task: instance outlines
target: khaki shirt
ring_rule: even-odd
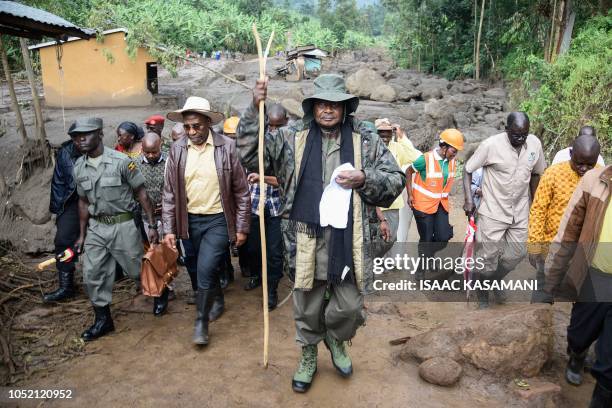
[[[341,134],[334,140],[322,135],[322,164],[323,175],[322,173],[323,190],[330,184],[332,175],[335,169],[341,165],[340,149],[341,141]],[[320,280],[326,280],[328,268],[328,246],[331,236],[331,227],[324,227],[323,236],[317,238],[316,262],[315,279]]]
[[[187,209],[189,213],[203,215],[218,214],[223,212],[219,182],[217,171],[214,158],[214,151],[213,136],[209,131],[209,135],[203,146],[195,146],[189,139],[187,147],[187,157],[185,171],[185,175],[187,202]]]
[[[145,180],[135,163],[126,155],[109,148],[105,147],[97,168],[87,160],[87,156],[81,156],[75,164],[74,173],[77,185],[77,194],[82,197],[86,197],[89,202],[88,211],[91,216],[114,215],[133,211],[136,207],[136,202],[134,198],[134,190],[143,185]]]
[[[527,220],[529,215],[529,185],[532,174],[542,175],[546,168],[546,164],[541,144],[536,136],[529,134],[519,153],[509,142],[507,134],[504,132],[485,139],[465,165],[465,171],[472,173],[481,167],[483,168],[482,199],[478,213],[495,220],[510,224]]]

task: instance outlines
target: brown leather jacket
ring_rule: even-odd
[[[211,129],[214,147],[214,158],[218,176],[221,196],[221,200],[228,228],[228,235],[233,243],[236,239],[236,232],[248,234],[250,229],[250,216],[251,211],[250,194],[245,171],[240,163],[234,140],[218,134]],[[185,171],[187,156],[187,137],[183,137],[172,144],[167,161],[162,202],[162,218],[164,233],[173,233],[180,239],[188,239],[188,220],[185,178]]]

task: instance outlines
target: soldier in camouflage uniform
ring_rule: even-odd
[[[283,233],[285,270],[294,284],[293,304],[298,343],[302,345],[302,355],[291,384],[295,392],[307,392],[317,368],[317,345],[322,340],[330,351],[334,366],[343,378],[352,375],[352,363],[346,349],[345,343],[353,338],[358,327],[364,323],[363,294],[371,277],[371,269],[366,267],[367,248],[379,229],[375,206],[388,207],[401,192],[405,184],[405,176],[384,144],[376,135],[359,131],[353,115],[359,103],[358,98],[346,93],[344,79],[338,75],[322,75],[315,80],[315,94],[303,101],[304,118],[301,122],[265,135],[265,174],[277,177],[281,191],[281,228]],[[267,81],[257,81],[253,102],[241,116],[237,137],[237,145],[244,168],[258,173],[258,103],[266,99]],[[332,174],[337,167],[346,162],[353,164],[354,169],[339,172],[335,180],[341,188],[352,189],[346,228],[322,227],[320,223],[319,204],[323,190],[331,181]]]

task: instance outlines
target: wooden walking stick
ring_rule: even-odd
[[[268,289],[267,268],[265,222],[264,212],[265,208],[266,191],[264,179],[264,147],[265,125],[265,118],[264,101],[260,101],[259,106],[259,130],[258,151],[259,183],[260,197],[258,205],[261,251],[262,269],[261,267],[263,300],[264,330],[264,343],[263,364],[266,369],[268,366],[269,328]],[[265,80],[266,74],[266,64],[267,58],[274,35],[272,31],[265,50],[262,53],[262,46],[260,37],[254,22],[252,28],[256,43],[258,53],[260,80]]]

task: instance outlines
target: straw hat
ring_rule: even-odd
[[[182,109],[171,112],[166,115],[168,119],[175,122],[182,122],[183,118],[182,114],[186,112],[193,112],[201,114],[211,119],[211,125],[214,125],[224,120],[224,116],[221,112],[212,111],[208,100],[201,97],[190,96],[186,101]]]

